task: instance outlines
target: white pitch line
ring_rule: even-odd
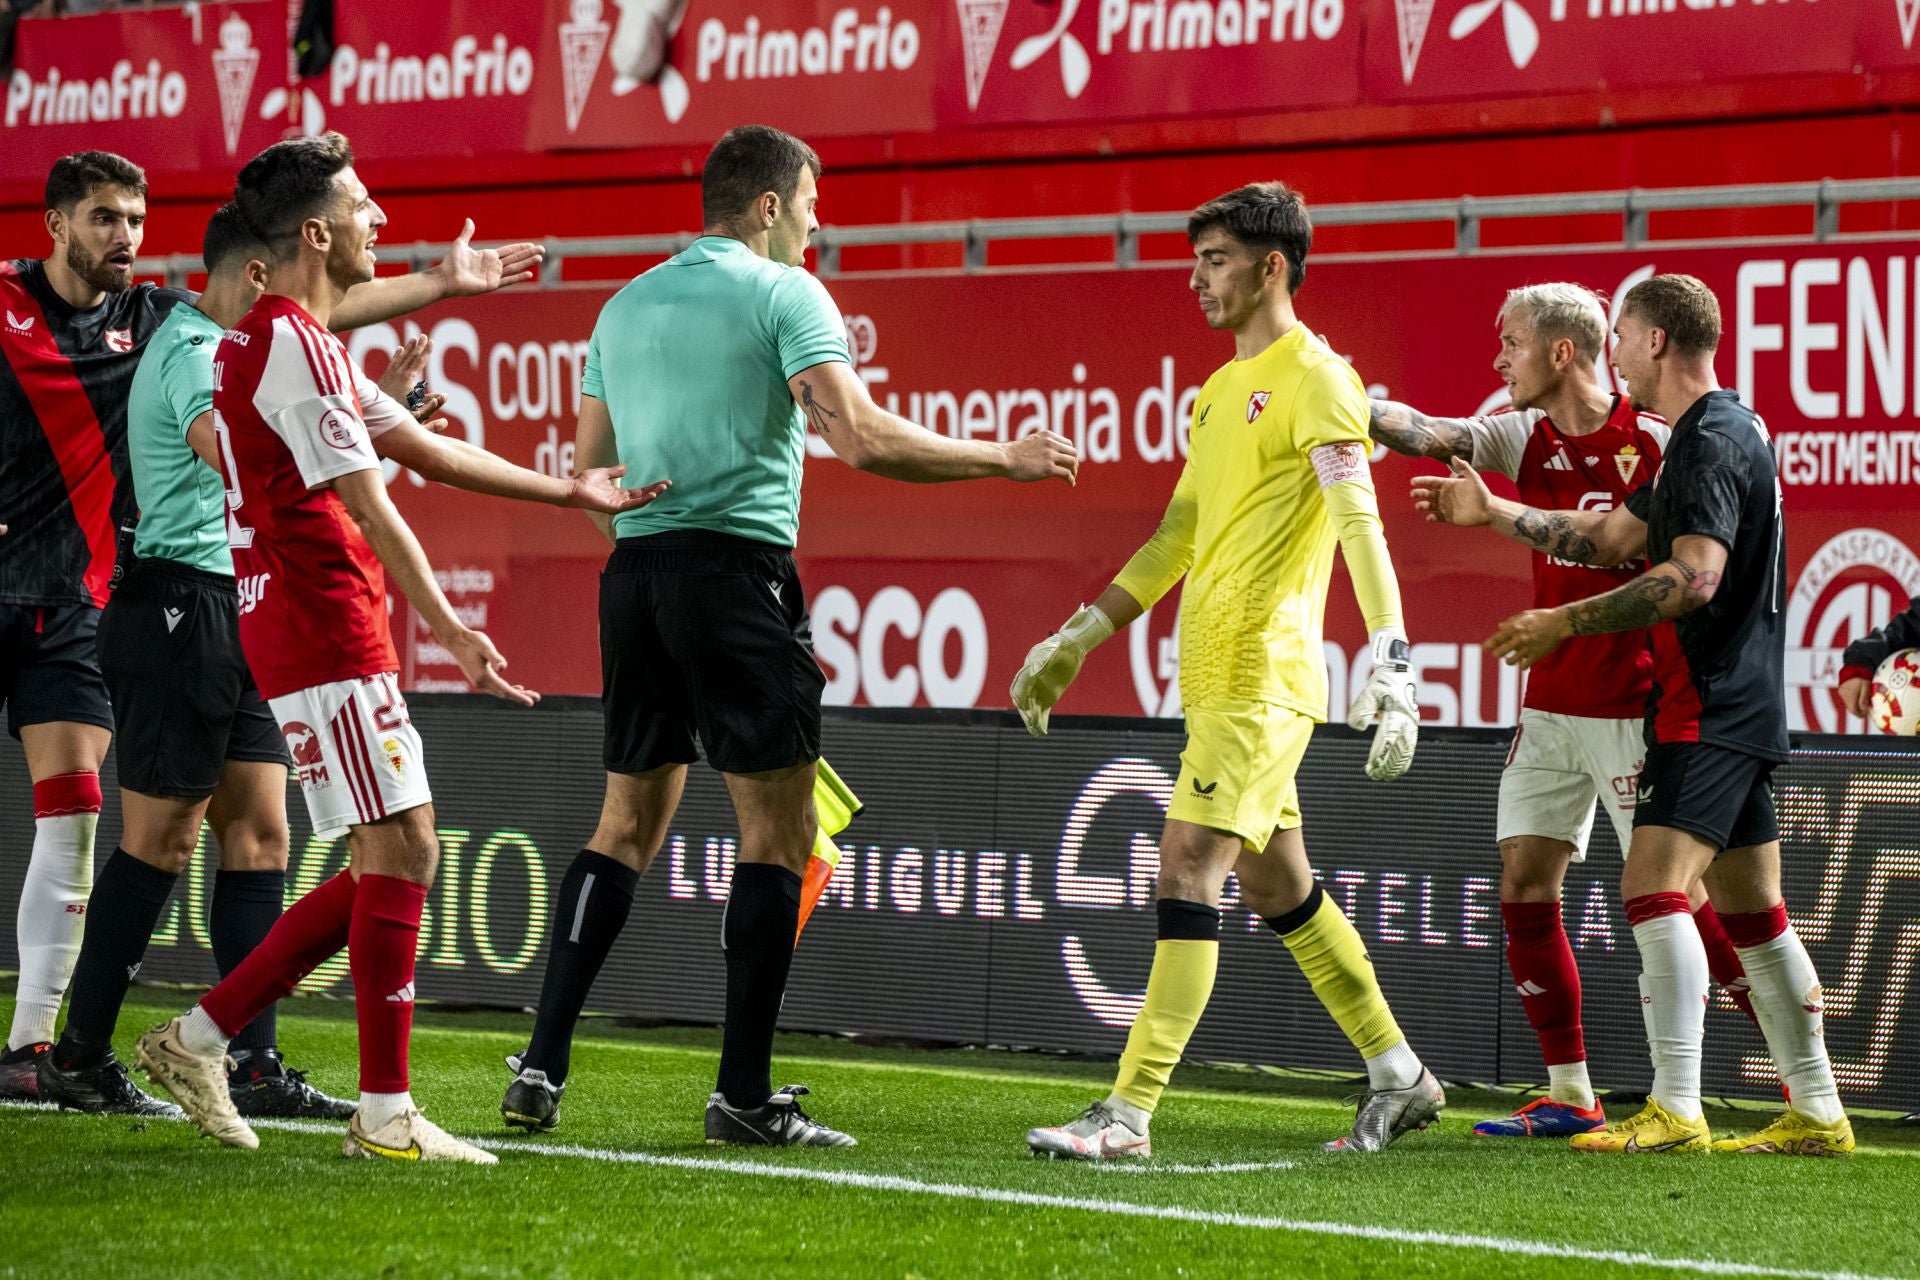
[[[1709,1259],[1672,1258],[1631,1251],[1595,1250],[1522,1239],[1211,1211],[1087,1197],[1052,1195],[962,1184],[930,1182],[910,1178],[722,1159],[667,1155],[525,1141],[468,1138],[473,1144],[496,1152],[584,1159],[610,1163],[822,1183],[841,1188],[923,1195],[1258,1230],[1266,1230],[1614,1264],[1723,1276],[1764,1277],[1774,1280],[1893,1280],[1861,1273],[1787,1269]],[[262,1120],[255,1127],[333,1135],[340,1126],[300,1120]],[[1269,1166],[1250,1165],[1142,1167],[1139,1172],[1223,1172]],[[1290,1167],[1292,1162],[1279,1162],[1272,1167]]]
[[[1194,1164],[1159,1164],[1149,1160],[1094,1161],[1092,1167],[1107,1172],[1142,1174],[1212,1174],[1278,1170],[1289,1170],[1296,1167],[1293,1161],[1284,1161]]]
[[[1763,1277],[1773,1280],[1897,1280],[1864,1273],[1779,1268],[1713,1259],[1674,1258],[1626,1250],[1595,1250],[1524,1239],[1213,1211],[1094,1198],[1044,1194],[962,1184],[929,1182],[904,1177],[740,1161],[494,1139],[468,1138],[475,1145],[492,1151],[819,1183],[860,1190],[883,1191],[1201,1224],[1484,1251],[1531,1257],[1555,1258],[1724,1276]],[[330,1135],[341,1133],[341,1126],[315,1121],[262,1119],[252,1122],[255,1128]],[[1170,1166],[1156,1171],[1167,1172],[1188,1168],[1216,1172],[1243,1166]],[[9,1102],[0,1105],[40,1112],[51,1110],[48,1104]]]

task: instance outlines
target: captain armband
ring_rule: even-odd
[[[1309,454],[1321,487],[1326,489],[1345,482],[1366,482],[1370,480],[1367,446],[1357,440],[1314,447]]]

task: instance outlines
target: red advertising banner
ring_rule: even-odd
[[[1857,0],[1836,4],[1823,0],[1738,0],[1370,0],[1365,92],[1369,102],[1488,98],[1535,94],[1700,86],[1768,76],[1806,75],[1860,68],[1879,70],[1920,64],[1912,45],[1920,6],[1909,0]]]
[[[401,5],[345,0],[333,5],[335,48],[327,74],[289,83],[285,4],[270,0],[22,21],[1,119],[0,181],[36,181],[54,156],[86,145],[119,149],[159,172],[226,168],[283,133],[340,128],[368,158],[510,154],[572,148],[620,149],[707,142],[734,124],[757,119],[815,137],[1276,114],[1326,108],[1726,85],[1788,75],[1844,78],[1919,66],[1920,0],[992,0],[685,0],[546,0],[530,4]]]
[[[288,61],[286,5],[280,0],[253,0],[152,11],[140,10],[22,23],[0,113],[0,178],[39,181],[58,156],[83,149],[110,148],[166,170],[233,168],[279,136],[279,123],[262,117],[261,106],[269,93],[285,85]]]
[[[1358,103],[1362,16],[1357,0],[1111,0],[953,0],[958,21],[950,22],[939,75],[939,118],[943,125],[1122,120],[1289,111]]]
[[[1197,387],[1232,351],[1228,339],[1207,329],[1179,271],[1155,270],[831,280],[858,367],[879,402],[945,435],[1004,440],[1046,427],[1076,439],[1085,458],[1079,484],[906,486],[852,471],[811,439],[798,549],[832,704],[998,707],[1025,651],[1098,590],[1154,529],[1178,473]],[[1779,454],[1789,523],[1789,674],[1798,728],[1845,728],[1831,688],[1843,644],[1920,592],[1920,302],[1910,287],[1920,269],[1920,245],[1888,243],[1844,248],[1767,248],[1321,264],[1300,299],[1302,319],[1350,357],[1374,391],[1443,414],[1470,414],[1503,404],[1504,388],[1492,372],[1495,311],[1512,285],[1570,277],[1614,300],[1655,269],[1698,273],[1720,294],[1727,326],[1718,371],[1765,415]],[[397,477],[392,488],[463,611],[502,645],[518,679],[550,692],[597,692],[595,574],[605,549],[579,515],[476,498]],[[421,321],[436,342],[434,376],[459,431],[512,460],[555,473],[570,468],[579,371],[604,289],[520,293],[439,306]],[[1479,642],[1531,597],[1527,553],[1487,533],[1420,524],[1406,496],[1410,476],[1432,465],[1381,453],[1373,466],[1431,721],[1482,726],[1513,721],[1521,693],[1518,675],[1485,659]],[[1096,652],[1061,708],[1063,713],[1178,714],[1175,600]],[[1362,624],[1342,574],[1331,592],[1326,645],[1336,712],[1364,673]],[[422,632],[405,647],[413,688],[458,688],[458,672]],[[385,325],[351,336],[356,357],[391,349],[402,331]]]

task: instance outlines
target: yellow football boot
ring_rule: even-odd
[[[1576,1134],[1569,1139],[1569,1146],[1575,1151],[1635,1154],[1694,1154],[1708,1151],[1712,1142],[1710,1130],[1704,1118],[1685,1120],[1670,1113],[1650,1098],[1643,1110],[1623,1123],[1586,1133]]]
[[[1849,1119],[1843,1116],[1833,1125],[1822,1125],[1790,1108],[1762,1130],[1752,1136],[1723,1139],[1712,1144],[1715,1151],[1739,1154],[1761,1154],[1836,1157],[1849,1156],[1855,1149],[1855,1140]]]

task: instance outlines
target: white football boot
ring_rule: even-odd
[[[1063,1126],[1031,1129],[1025,1140],[1035,1156],[1093,1161],[1111,1159],[1144,1158],[1151,1156],[1151,1140],[1146,1132],[1136,1132],[1117,1116],[1107,1102],[1103,1101],[1091,1105],[1076,1119]]]

